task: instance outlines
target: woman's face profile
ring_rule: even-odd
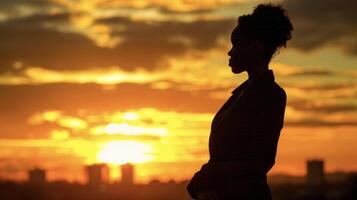
[[[239,32],[239,30],[238,26],[232,31],[231,38],[232,47],[228,53],[230,57],[229,61],[229,65],[231,69],[234,74],[238,74],[242,72],[246,71],[254,64],[257,60],[261,58],[260,50],[252,39],[245,36]]]

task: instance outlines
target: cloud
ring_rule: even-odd
[[[126,83],[118,85],[114,88],[108,90],[97,84],[52,84],[36,85],[0,86],[1,93],[0,94],[0,123],[3,125],[0,127],[1,137],[12,138],[16,138],[20,137],[25,138],[48,137],[51,131],[55,129],[64,129],[63,125],[68,125],[67,121],[61,124],[46,122],[44,126],[38,126],[29,124],[28,119],[37,113],[52,110],[60,111],[67,116],[72,116],[76,117],[80,111],[103,114],[109,112],[147,107],[158,108],[171,111],[184,112],[213,113],[221,104],[223,101],[211,98],[207,94],[197,95],[191,92],[187,92],[173,89],[167,90],[154,89],[147,85]]]
[[[311,127],[322,127],[353,126],[357,126],[357,120],[356,116],[357,106],[352,103],[347,102],[343,101],[336,101],[334,98],[307,98],[304,96],[300,98],[296,98],[292,97],[290,100],[288,99],[285,116],[285,125],[288,126]],[[308,92],[309,96],[311,92]]]
[[[123,83],[149,83],[154,82],[162,78],[167,78],[167,75],[156,73],[150,73],[144,70],[137,70],[132,72],[128,72],[115,67],[100,68],[84,70],[76,70],[66,71],[52,70],[39,67],[29,67],[15,74],[6,74],[0,75],[0,84],[5,85],[33,84],[61,83],[96,83],[106,85],[113,85]]]
[[[319,90],[323,90],[321,91],[328,90],[336,90],[351,89],[357,88],[357,84],[351,83],[341,83],[337,84],[326,84],[322,85],[318,84],[312,85],[305,85],[297,86],[301,89],[310,91]]]
[[[66,33],[44,27],[43,23],[51,19],[56,21],[64,18],[64,15],[48,16],[46,17],[42,15],[40,16],[34,16],[0,22],[0,37],[3,42],[0,45],[0,66],[2,71],[10,71],[14,62],[22,62],[27,65],[38,65],[56,69],[62,69],[67,67],[67,69],[74,68],[88,67],[88,63],[91,59],[84,59],[85,54],[91,54],[92,57],[97,53],[98,49],[93,42],[79,34],[75,33]]]
[[[0,45],[0,64],[2,72],[7,71],[11,71],[14,62],[22,62],[25,66],[29,65],[40,66],[52,69],[61,70],[87,69],[94,67],[111,66],[115,65],[125,70],[134,70],[140,68],[151,70],[161,69],[167,67],[165,59],[171,57],[178,57],[183,55],[189,50],[208,50],[219,46],[219,39],[223,36],[228,36],[228,32],[234,25],[234,20],[229,19],[211,20],[199,20],[191,22],[165,21],[152,23],[145,21],[138,21],[125,17],[115,17],[99,19],[94,23],[93,27],[104,29],[106,27],[110,29],[107,37],[119,38],[120,42],[110,48],[105,48],[100,46],[96,43],[103,34],[89,36],[79,31],[71,31],[68,20],[72,18],[65,13],[60,13],[53,15],[40,15],[30,16],[4,21],[0,23],[0,37],[3,42]]]
[[[356,91],[357,93],[355,86],[356,84],[346,82],[346,84],[336,84],[325,82],[325,83],[320,81],[316,82],[314,80],[313,84],[304,83],[300,83],[300,85],[294,85],[290,84],[286,85],[285,89],[286,89],[288,94],[294,97],[297,97],[302,99],[306,99],[306,101],[319,100],[321,101],[325,99],[325,101],[330,100],[328,101],[335,100],[344,100],[357,97],[356,96]],[[323,102],[321,103],[325,103],[327,102]]]
[[[293,38],[290,44],[294,47],[306,51],[312,50],[326,46],[336,46],[342,49],[352,55],[357,55],[357,24],[356,26],[357,13],[355,10],[357,3],[355,0],[346,0],[342,1],[328,0],[316,0],[312,1],[308,0],[286,0],[281,4],[288,12],[294,26]]]
[[[173,10],[169,8],[165,7],[158,7],[160,12],[164,14],[171,14],[169,15],[176,14],[174,15],[178,14],[182,15],[191,14],[199,15],[200,14],[207,14],[211,13],[216,9],[212,8],[199,8],[192,10],[183,10],[185,11],[179,10]]]
[[[181,55],[190,50],[207,50],[218,47],[220,38],[228,35],[229,30],[233,28],[235,23],[233,19],[205,20],[198,20],[190,22],[170,21],[159,21],[155,22],[137,21],[121,17],[113,17],[96,20],[96,23],[110,25],[114,30],[111,36],[123,38],[118,48],[122,48],[126,50],[123,56],[128,57],[133,57],[133,63],[144,66],[148,63],[156,63],[162,59],[164,59],[168,56],[174,56]],[[124,30],[115,31],[117,26],[125,26]],[[131,63],[127,63],[122,66],[126,66],[130,67]]]
[[[289,121],[285,122],[285,125],[287,126],[291,126],[310,127],[330,127],[347,126],[357,126],[357,121],[348,121],[344,122],[338,121],[325,121],[313,119],[304,119],[306,120],[296,121]]]
[[[15,18],[23,16],[30,15],[38,13],[48,13],[52,11],[52,12],[56,10],[64,10],[64,7],[49,0],[1,0],[0,3],[0,14],[3,18],[4,19],[0,18],[0,20]]]
[[[42,67],[29,67],[22,70],[22,63],[15,64],[19,70],[11,74],[0,74],[0,85],[17,85],[28,84],[32,85],[54,83],[95,83],[104,85],[111,87],[116,84],[127,83],[149,84],[152,88],[161,89],[166,89],[173,88],[186,91],[198,91],[207,92],[219,89],[226,92],[236,85],[236,78],[234,78],[227,67],[223,67],[217,68],[217,65],[223,65],[226,63],[218,64],[220,63],[209,64],[222,56],[222,61],[226,59],[225,52],[213,50],[204,53],[197,51],[190,51],[181,59],[177,58],[167,59],[168,67],[161,70],[151,71],[140,69],[130,71],[126,71],[114,66],[82,70],[56,70],[46,69]]]
[[[127,83],[118,85],[108,90],[102,86],[97,84],[47,84],[34,86],[30,85],[6,86],[0,86],[1,90],[0,98],[2,114],[9,114],[16,115],[17,111],[21,111],[21,113],[35,113],[31,111],[58,110],[71,113],[81,109],[107,111],[119,109],[125,109],[145,107],[155,107],[164,109],[181,111],[206,112],[214,111],[221,102],[220,100],[210,99],[207,94],[204,96],[198,96],[190,92],[182,91],[173,89],[167,90],[159,90],[151,88],[149,85]],[[207,105],[199,106],[202,102],[202,98],[207,99]],[[16,100],[27,99],[27,100],[19,104]]]
[[[79,137],[90,141],[103,142],[114,141],[112,140],[123,141],[131,140],[138,141],[153,141],[158,140],[162,137],[148,134],[134,135],[117,134],[113,135],[104,134],[102,135],[83,135]]]
[[[270,67],[274,72],[275,75],[286,77],[290,77],[309,76],[330,77],[339,76],[349,77],[353,78],[354,76],[353,72],[349,72],[348,70],[327,69],[320,66],[314,66],[314,65],[306,67],[305,66],[293,65],[286,64],[278,62],[271,62]]]
[[[2,0],[0,3],[1,8],[8,8],[18,6],[43,6],[52,5],[52,3],[47,0]]]
[[[311,101],[307,100],[303,100],[299,99],[301,100],[295,100],[289,101],[289,106],[290,106],[295,110],[305,112],[313,112],[330,114],[333,113],[337,113],[341,112],[346,114],[347,115],[351,112],[356,112],[357,110],[357,106],[353,104],[347,104],[337,103],[331,104],[333,103],[327,103],[323,104],[319,102]]]
[[[176,11],[179,12],[192,12],[213,8],[224,5],[228,5],[237,3],[237,1],[235,0],[218,0],[196,1],[192,1],[188,2],[184,0],[178,0],[174,2],[157,0],[149,0],[145,1],[139,0],[113,0],[111,1],[106,0],[98,2],[98,6],[99,6],[103,8],[110,8],[114,7],[118,8],[122,7],[131,8],[137,8],[139,9],[151,7],[155,6],[156,7],[161,7],[174,12]]]
[[[336,75],[336,72],[329,70],[317,68],[314,68],[310,69],[301,69],[293,73],[289,74],[289,76],[332,76]]]

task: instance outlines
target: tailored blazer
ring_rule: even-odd
[[[212,121],[209,142],[209,150],[210,158],[193,177],[187,187],[188,191],[192,198],[197,198],[197,193],[206,191],[223,189],[232,185],[233,182],[236,187],[245,188],[240,192],[249,191],[247,184],[253,182],[266,184],[266,175],[273,166],[275,162],[278,140],[283,127],[286,102],[286,92],[275,81],[273,70],[268,70],[260,76],[254,79],[249,79],[232,91],[232,95],[219,110]],[[240,190],[232,189],[236,192]],[[266,188],[261,189],[266,191]]]

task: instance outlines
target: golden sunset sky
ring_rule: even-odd
[[[256,5],[267,1],[252,0],[14,0],[0,0],[0,179],[26,180],[26,170],[36,167],[47,168],[49,180],[84,181],[83,165],[95,163],[109,163],[112,170],[112,181],[120,176],[117,165],[127,162],[136,163],[136,181],[143,183],[155,178],[165,181],[170,179],[181,180],[190,178],[208,159],[208,139],[211,121],[215,113],[230,95],[232,90],[248,78],[246,73],[235,75],[229,70],[227,53],[231,47],[230,34],[237,23],[237,17],[251,12]],[[285,125],[281,133],[275,166],[269,174],[285,173],[302,176],[305,172],[305,160],[313,158],[324,158],[327,171],[348,171],[357,170],[357,16],[355,0],[341,0],[337,6],[334,0],[278,0],[270,2],[280,3],[287,10],[294,26],[293,38],[270,65],[276,80],[286,91],[288,99],[285,117]]]

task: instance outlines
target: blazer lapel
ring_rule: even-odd
[[[240,102],[244,95],[244,88],[246,88],[248,83],[248,81],[246,81],[243,83],[231,92],[232,94],[231,96],[224,104],[219,110],[215,116],[212,122],[212,126],[214,126],[216,127],[223,119],[225,115],[232,107],[232,105],[236,105],[239,101]]]

